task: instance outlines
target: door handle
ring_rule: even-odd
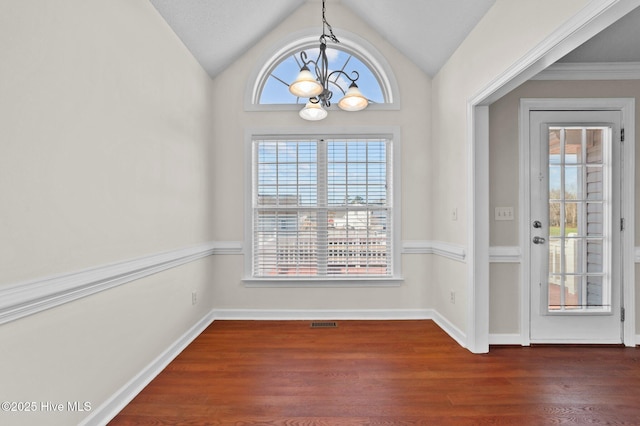
[[[534,244],[544,244],[546,240],[543,237],[535,236],[532,241],[533,241]]]

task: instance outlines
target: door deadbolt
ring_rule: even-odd
[[[537,220],[535,221],[534,221],[532,225],[534,229],[535,228],[541,228],[542,226],[541,222]]]

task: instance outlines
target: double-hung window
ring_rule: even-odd
[[[254,137],[252,141],[252,183],[251,276],[257,279],[299,279],[390,278],[394,276],[394,216],[392,182],[392,138],[287,138],[277,139]]]

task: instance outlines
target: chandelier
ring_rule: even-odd
[[[349,80],[351,84],[338,104],[341,109],[348,111],[358,111],[368,107],[368,100],[362,95],[356,83],[360,74],[355,70],[351,72],[352,77],[342,70],[329,71],[326,50],[326,42],[328,37],[332,42],[339,43],[338,39],[333,33],[331,25],[325,19],[325,0],[322,0],[322,12],[323,32],[319,39],[320,45],[318,57],[314,60],[308,59],[305,51],[300,51],[300,58],[303,65],[296,80],[289,85],[289,91],[295,96],[309,100],[299,114],[303,119],[315,121],[324,119],[328,114],[326,108],[330,107],[333,94],[329,87],[330,78],[342,76]],[[312,73],[310,69],[314,69],[315,77]],[[325,34],[328,28],[329,34]]]

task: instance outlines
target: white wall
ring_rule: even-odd
[[[589,2],[585,0],[568,0],[560,2],[553,0],[527,1],[518,0],[498,0],[433,79],[432,121],[433,125],[432,174],[438,178],[433,181],[432,194],[432,217],[434,222],[433,239],[467,246],[470,237],[467,226],[471,206],[467,205],[468,195],[469,147],[467,110],[469,101],[485,88]],[[467,308],[468,304],[466,265],[435,258],[434,269],[440,271],[432,283],[435,292],[442,296],[434,299],[434,308],[440,312],[447,312],[446,318],[462,330],[468,330]],[[457,290],[457,304],[451,307],[446,295],[452,288]],[[451,221],[449,213],[452,208],[458,208],[458,221]]]
[[[434,178],[430,170],[431,147],[430,138],[430,78],[391,46],[349,10],[337,1],[327,7],[327,16],[337,37],[341,37],[340,28],[346,28],[375,46],[390,63],[400,87],[401,111],[364,111],[350,114],[342,111],[331,111],[328,118],[319,123],[310,123],[300,119],[296,111],[246,112],[243,106],[243,94],[252,70],[264,64],[259,62],[264,54],[293,33],[320,25],[320,2],[308,2],[243,55],[232,65],[214,80],[214,150],[211,160],[213,167],[213,194],[216,213],[213,222],[216,238],[223,241],[242,241],[244,237],[244,133],[247,128],[296,128],[302,131],[311,126],[357,127],[370,126],[399,126],[401,133],[401,162],[402,196],[402,240],[431,240],[431,207],[429,182]],[[226,256],[214,261],[222,268],[215,268],[215,308],[223,309],[264,310],[310,309],[371,310],[393,309],[398,310],[424,309],[430,306],[429,282],[430,264],[429,255],[413,254],[403,256],[403,273],[405,280],[401,287],[385,288],[331,288],[323,289],[295,288],[247,288],[243,283],[243,256]]]
[[[528,81],[490,106],[490,162],[491,166],[490,187],[490,210],[497,206],[514,206],[518,212],[519,182],[518,116],[520,98],[527,98],[640,98],[640,82],[635,81]],[[520,272],[519,265],[493,264],[491,271],[491,316],[490,332],[494,334],[507,333],[520,333],[519,317],[520,294],[518,290],[520,283]],[[491,246],[517,246],[521,243],[518,239],[519,221],[491,222],[490,242]],[[636,169],[636,203],[640,202],[640,176]],[[636,110],[636,132],[640,131],[640,111]],[[640,223],[640,208],[636,205],[635,222]],[[640,245],[640,230],[636,229],[635,246]],[[636,164],[640,164],[640,153],[636,150]],[[640,283],[636,282],[636,298],[640,292]],[[640,316],[636,317],[636,327],[640,326]]]
[[[60,0],[53,2],[24,0],[0,2],[0,148],[0,195],[0,290],[22,283],[202,243],[212,239],[208,161],[211,132],[211,80],[147,1],[109,0]],[[35,315],[0,325],[0,401],[90,401],[94,410],[210,310],[211,290],[209,283],[212,262],[209,257]],[[0,413],[0,424],[76,424],[85,413]],[[199,290],[201,304],[191,306],[191,290]]]

